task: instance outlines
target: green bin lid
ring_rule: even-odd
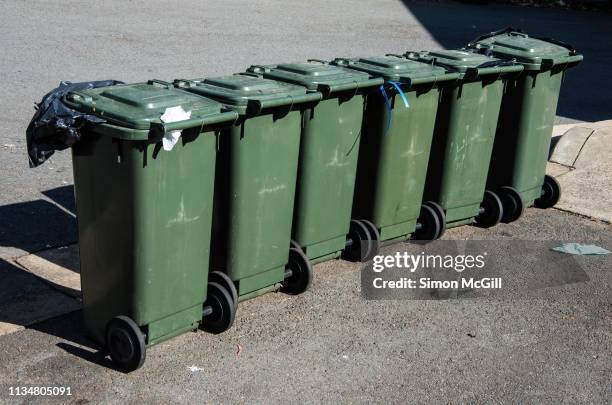
[[[67,94],[65,98],[66,104],[77,110],[93,114],[105,119],[110,123],[132,129],[147,130],[151,128],[151,123],[161,124],[160,118],[167,108],[180,106],[186,111],[191,111],[191,120],[221,113],[222,104],[216,101],[187,92],[173,87],[169,84],[163,84],[153,81],[147,83],[125,84],[84,90]]]
[[[470,47],[489,52],[495,56],[507,59],[515,59],[519,62],[525,64],[527,68],[546,68],[555,65],[582,61],[582,55],[578,54],[572,46],[549,38],[532,37],[522,32],[510,29],[508,29],[482,36],[468,45]]]
[[[368,73],[374,76],[381,77],[388,81],[409,82],[416,84],[428,83],[437,81],[454,79],[457,75],[449,75],[447,69],[427,63],[408,59],[398,56],[390,56],[347,59],[338,58],[331,63]]]
[[[211,78],[188,80],[178,80],[179,85],[187,81],[188,85],[185,90],[209,97],[232,106],[246,106],[251,101],[266,102],[275,106],[288,105],[293,103],[295,98],[302,96],[307,93],[307,89],[304,87],[259,77],[254,74],[235,74],[231,75]]]
[[[307,62],[288,63],[275,65],[253,65],[247,71],[262,75],[263,77],[296,84],[303,86],[312,91],[320,91],[326,95],[335,91],[357,89],[357,88],[373,86],[383,83],[381,80],[372,80],[368,73],[344,68],[343,67],[331,65],[323,61],[317,61],[311,60]]]
[[[443,50],[439,51],[432,51],[427,53],[428,56],[435,59],[434,63],[442,64],[451,68],[454,70],[462,73],[466,72],[469,68],[475,68],[485,63],[497,60],[497,59],[484,55],[461,50]]]
[[[458,72],[462,78],[475,78],[479,76],[515,72],[521,71],[523,69],[521,65],[514,62],[500,59],[462,49],[455,50],[446,50],[423,52],[407,52],[405,56],[411,59],[436,64],[434,65],[442,66],[452,71]]]

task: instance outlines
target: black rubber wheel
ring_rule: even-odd
[[[343,250],[342,258],[349,261],[358,262],[363,262],[370,256],[372,236],[371,237],[367,226],[360,221],[356,220],[351,220],[348,237],[352,243]]]
[[[300,250],[303,251],[302,247],[296,241],[292,239],[291,241],[290,239],[290,248],[295,248]]]
[[[499,187],[497,194],[502,203],[503,210],[501,222],[510,223],[519,219],[523,214],[525,208],[520,193],[515,188],[508,186]]]
[[[238,295],[236,287],[232,280],[224,273],[220,271],[213,271],[209,273],[208,283],[213,282],[218,284],[224,287],[230,294],[234,303],[234,305],[238,305]]]
[[[446,228],[446,218],[444,210],[441,205],[433,201],[428,201],[423,204],[424,205],[428,206],[435,210],[438,215],[438,217],[440,224],[441,230],[437,238],[435,239],[438,239],[444,235]]]
[[[146,357],[146,353],[145,336],[135,322],[127,316],[117,316],[108,323],[106,329],[106,347],[114,364],[122,371],[129,372],[136,370],[143,365]]]
[[[233,300],[231,294],[220,284],[213,282],[209,282],[208,285],[207,298],[202,307],[206,307],[208,306],[212,308],[212,313],[203,317],[200,327],[203,330],[215,334],[221,333],[229,329],[233,324],[235,317],[236,309],[236,305]]]
[[[439,237],[442,229],[438,214],[434,208],[424,204],[421,207],[420,215],[416,222],[421,226],[413,233],[412,238],[418,240],[434,240]]]
[[[364,258],[364,261],[368,261],[373,259],[379,252],[381,244],[380,235],[378,229],[371,221],[367,220],[358,220],[367,227],[370,238],[370,249],[368,257]]]
[[[289,257],[286,269],[290,269],[292,273],[290,276],[283,280],[281,291],[288,294],[295,295],[302,293],[308,289],[312,283],[313,273],[312,267],[309,260],[301,249],[294,248],[290,248]]]
[[[552,207],[557,204],[561,197],[561,187],[558,181],[553,177],[549,175],[545,175],[544,183],[542,187],[542,193],[541,197],[535,200],[534,204],[536,207],[544,209]]]
[[[501,221],[503,214],[503,207],[500,199],[497,194],[489,190],[486,190],[481,205],[481,213],[476,218],[476,223],[479,227],[488,228],[497,225]]]

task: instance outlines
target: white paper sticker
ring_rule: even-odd
[[[180,105],[175,107],[168,107],[160,118],[162,122],[169,123],[181,121],[189,119],[191,116],[191,111],[185,111]],[[172,150],[175,145],[178,141],[181,135],[182,130],[174,130],[168,132],[163,135],[162,141],[163,147],[166,152]]]

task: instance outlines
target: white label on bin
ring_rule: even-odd
[[[180,105],[175,107],[168,107],[160,118],[162,122],[169,123],[181,121],[189,119],[191,115],[191,111],[185,111]],[[168,132],[163,135],[162,141],[163,147],[166,152],[172,150],[175,145],[178,141],[181,135],[182,130],[174,130]]]

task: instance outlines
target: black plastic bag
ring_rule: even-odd
[[[97,124],[104,123],[105,120],[97,116],[76,111],[65,105],[62,100],[64,95],[70,92],[101,87],[105,87],[124,83],[116,80],[103,80],[105,81],[83,82],[79,83],[61,82],[59,86],[45,95],[42,100],[37,106],[37,110],[26,130],[27,144],[30,168],[41,165],[57,150],[63,150],[73,145],[80,137],[80,129],[87,123]]]

